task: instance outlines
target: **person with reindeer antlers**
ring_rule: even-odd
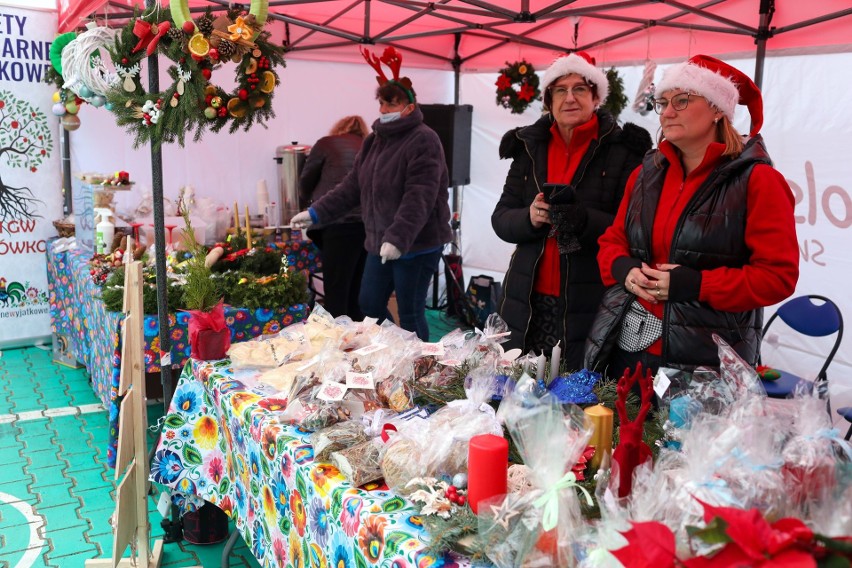
[[[388,317],[387,304],[392,292],[396,293],[400,327],[415,332],[420,339],[428,342],[429,330],[425,315],[425,301],[430,281],[437,267],[443,247],[452,239],[448,198],[449,176],[439,136],[424,123],[410,78],[399,76],[403,56],[393,48],[388,46],[380,58],[364,49],[361,54],[376,72],[379,85],[376,91],[380,115],[372,126],[373,132],[365,139],[352,171],[335,187],[290,221],[294,228],[333,221],[360,205],[366,232],[365,247],[368,253],[361,284],[359,302],[363,315],[383,320]],[[382,63],[392,71],[391,80],[384,74]]]

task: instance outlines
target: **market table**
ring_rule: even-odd
[[[232,368],[229,359],[218,361],[188,363],[180,377],[163,426],[151,469],[151,480],[187,495],[194,495],[218,506],[234,519],[237,529],[263,567],[363,566],[404,567],[457,566],[466,564],[465,559],[433,558],[425,550],[428,539],[414,505],[382,486],[369,490],[352,487],[333,465],[314,461],[309,432],[278,422],[275,414],[287,404],[276,396],[273,388],[255,381],[259,371]]]
[[[118,428],[118,409],[117,392],[121,364],[120,331],[123,314],[107,311],[100,297],[100,289],[91,279],[89,261],[92,252],[79,249],[55,253],[48,247],[47,261],[51,319],[53,331],[66,339],[69,351],[89,372],[94,390],[109,411],[110,419],[110,439],[107,451],[109,466],[114,467]],[[225,315],[233,343],[261,335],[275,333],[284,327],[307,317],[308,305],[298,304],[293,306],[270,309],[249,309],[226,306]],[[172,365],[179,368],[189,359],[190,349],[188,338],[188,312],[169,314],[171,345],[170,353]],[[147,373],[159,373],[162,353],[159,347],[159,323],[157,315],[147,315],[144,322],[145,350],[144,359]],[[319,259],[313,244],[309,242],[287,243],[288,264],[296,270],[319,270]]]

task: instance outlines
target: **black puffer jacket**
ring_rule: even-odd
[[[363,137],[353,134],[344,134],[323,137],[317,141],[311,150],[303,167],[300,177],[300,197],[305,204],[309,205],[318,200],[341,182],[352,168],[363,141]],[[357,206],[334,223],[361,222],[361,206]],[[322,228],[316,224],[313,229]]]
[[[566,309],[563,316],[565,333],[562,354],[569,369],[581,369],[585,340],[604,290],[596,258],[598,250],[597,239],[612,222],[622,197],[626,181],[652,143],[647,131],[630,123],[621,128],[607,111],[598,110],[599,132],[597,140],[593,140],[578,167],[573,180],[578,201],[584,204],[588,214],[586,228],[579,238],[582,249],[578,253],[563,257],[563,293]],[[500,157],[513,159],[501,197],[492,215],[492,225],[497,235],[503,240],[517,245],[503,283],[503,293],[498,310],[512,333],[507,348],[517,347],[526,349],[526,336],[531,316],[531,296],[538,263],[543,251],[550,224],[536,230],[529,219],[529,207],[547,179],[548,146],[553,118],[546,115],[530,126],[512,130],[505,134],[500,145]]]
[[[714,170],[696,191],[680,218],[672,241],[671,262],[698,270],[709,270],[723,266],[741,267],[748,263],[751,254],[745,243],[749,175],[756,164],[772,164],[762,139],[759,135],[750,139],[741,155]],[[763,321],[763,309],[729,312],[714,309],[704,302],[695,299],[687,301],[666,301],[664,310],[662,340],[662,359],[665,366],[692,371],[699,366],[719,367],[718,349],[712,338],[713,333],[719,335],[749,364],[757,364]],[[630,245],[631,257],[650,264],[650,229],[653,225],[657,206],[668,169],[668,161],[649,152],[631,195],[625,220],[625,229]],[[587,368],[603,368],[619,333],[622,316],[635,298],[619,282],[607,291],[588,339],[586,361]]]

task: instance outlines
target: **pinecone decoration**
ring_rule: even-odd
[[[174,27],[170,27],[167,33],[168,38],[173,42],[181,42],[184,38],[184,34],[181,28],[173,26]]]
[[[213,20],[212,16],[205,14],[197,19],[196,24],[199,30],[205,37],[209,37],[213,30]]]
[[[223,61],[228,59],[232,56],[235,51],[236,47],[234,43],[229,40],[223,38],[219,41],[218,50],[220,57]]]

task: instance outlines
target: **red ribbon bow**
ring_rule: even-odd
[[[136,46],[132,49],[133,54],[147,47],[146,54],[150,57],[155,51],[159,41],[170,29],[171,25],[171,21],[165,21],[158,24],[153,24],[137,18],[133,28],[133,34],[140,39]]]

